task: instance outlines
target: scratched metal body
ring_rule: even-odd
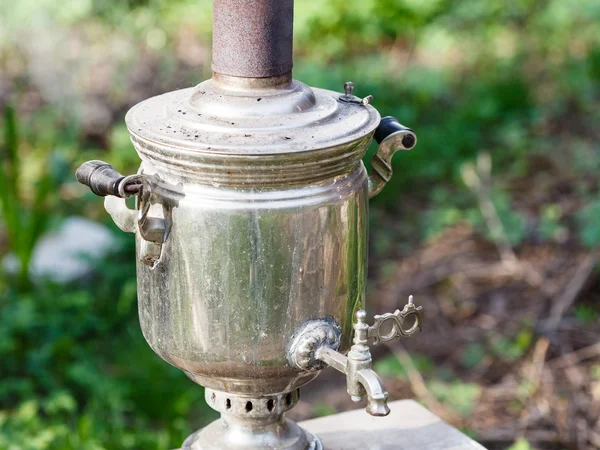
[[[311,380],[317,374],[298,371],[288,365],[286,349],[298,326],[313,318],[329,318],[342,325],[343,350],[347,350],[351,337],[353,313],[363,307],[367,250],[367,176],[363,165],[359,160],[350,171],[316,182],[294,187],[240,189],[186,184],[183,191],[173,192],[179,204],[173,209],[171,230],[163,246],[161,260],[153,267],[138,263],[138,291],[140,323],[146,340],[162,358],[185,371],[190,378],[207,387],[236,394],[267,395],[290,391]],[[154,193],[168,201],[171,194],[169,186],[178,185],[178,180],[163,172],[164,184],[153,183]],[[154,174],[157,169],[149,164],[143,164],[144,174]],[[137,234],[138,246],[143,245],[142,238]]]

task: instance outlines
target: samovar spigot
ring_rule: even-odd
[[[326,364],[345,374],[347,381],[347,391],[354,403],[361,401],[366,397],[368,402],[366,411],[373,416],[386,416],[391,411],[387,405],[389,395],[380,378],[372,368],[373,361],[368,344],[368,339],[373,338],[373,345],[404,337],[408,337],[421,330],[422,320],[422,307],[414,306],[413,297],[410,295],[408,303],[402,310],[375,316],[373,325],[368,325],[366,312],[362,310],[357,311],[354,332],[353,344],[346,356],[337,351],[340,343],[339,336],[339,328],[328,320],[314,320],[307,323],[295,337],[290,348],[289,357],[290,363],[298,369],[311,371],[323,369]],[[413,321],[408,327],[404,325]]]

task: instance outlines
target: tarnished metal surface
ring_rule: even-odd
[[[412,296],[409,296],[409,302],[403,310],[376,316],[374,325],[370,326],[366,323],[366,313],[362,310],[357,311],[354,332],[353,344],[347,356],[337,351],[337,328],[333,323],[323,320],[313,320],[303,324],[291,343],[288,353],[288,360],[292,366],[305,371],[322,369],[323,362],[345,374],[347,381],[347,392],[355,402],[361,401],[366,397],[368,402],[366,410],[369,414],[376,416],[386,416],[390,411],[387,405],[388,394],[379,377],[372,369],[372,359],[368,344],[368,339],[373,336],[375,344],[410,336],[421,329],[421,308],[414,305]],[[414,317],[414,324],[407,329],[404,326],[404,321]],[[385,328],[386,322],[392,322],[391,330],[382,334],[381,329]]]
[[[268,395],[290,391],[313,379],[318,372],[302,372],[290,366],[287,359],[287,348],[296,330],[312,318],[327,318],[341,327],[341,351],[347,350],[351,341],[353,313],[364,305],[367,247],[367,178],[364,166],[357,160],[353,171],[321,181],[295,187],[264,188],[257,183],[252,189],[184,183],[181,191],[182,180],[166,172],[159,177],[152,176],[156,168],[145,161],[142,167],[158,203],[178,200],[178,206],[172,210],[169,236],[164,243],[160,260],[152,267],[138,264],[138,292],[140,323],[145,337],[155,352],[172,364],[182,369],[193,380],[209,388],[242,395]],[[145,240],[137,233],[138,250]]]
[[[214,0],[213,19],[212,67],[213,71],[221,74],[240,77],[273,77],[291,72],[292,68],[293,0]]]
[[[296,333],[289,347],[288,354],[288,359],[291,366],[303,371],[313,371],[322,370],[328,365],[316,357],[316,352],[319,348],[324,347],[337,351],[340,344],[340,334],[339,327],[332,320],[316,319],[303,324],[300,330]]]
[[[205,393],[207,404],[221,413],[221,420],[215,422],[189,437],[183,444],[182,450],[247,450],[251,449],[294,450],[323,450],[320,442],[315,436],[302,430],[297,424],[284,418],[284,413],[296,405],[299,398],[298,390],[278,395],[255,397],[239,396],[224,392],[207,389]]]
[[[384,188],[386,183],[390,180],[393,174],[392,165],[392,159],[395,153],[400,150],[409,150],[413,148],[417,139],[415,133],[410,129],[402,127],[403,129],[395,132],[386,137],[380,144],[376,154],[372,156],[371,163],[372,169],[369,178],[369,198],[376,196]],[[410,146],[405,145],[409,142]]]
[[[281,417],[280,421],[264,425],[257,423],[238,423],[226,422],[228,418],[224,416],[219,420],[215,421],[187,438],[180,450],[323,450],[323,446],[317,437],[298,426],[295,422]]]
[[[291,72],[287,73],[283,75],[265,78],[259,78],[255,77],[251,78],[247,77],[238,77],[221,74],[222,73],[213,72],[211,81],[219,88],[233,90],[246,90],[251,94],[253,94],[260,98],[262,90],[275,88],[280,89],[285,89],[289,88],[293,81]]]
[[[309,87],[295,80],[283,87],[255,89],[242,86],[223,85],[216,81],[208,80],[193,88],[179,90],[145,100],[132,108],[126,115],[126,123],[142,157],[150,159],[167,170],[212,182],[254,175],[252,183],[261,185],[270,178],[293,177],[298,170],[307,169],[312,171],[320,167],[327,169],[331,163],[346,164],[347,157],[338,153],[320,158],[315,157],[315,152],[338,147],[351,152],[353,143],[371,140],[381,117],[372,106],[339,101],[340,93]],[[274,172],[272,165],[275,160],[281,172]]]
[[[366,97],[361,99],[353,94],[355,88],[354,83],[350,82],[346,82],[344,85],[344,89],[345,93],[339,97],[339,100],[343,102],[354,103],[359,104],[366,105],[370,104],[373,100],[373,96],[369,95]]]
[[[394,313],[387,313],[374,316],[375,321],[373,325],[368,328],[368,337],[373,339],[373,344],[378,345],[381,343],[386,343],[402,337],[409,337],[417,332],[421,331],[422,325],[422,307],[414,306],[413,297],[411,294],[407,305],[401,310],[397,309]],[[405,326],[405,322],[408,322],[409,326]]]

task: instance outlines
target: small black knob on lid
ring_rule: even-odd
[[[408,131],[412,134],[406,134],[402,140],[402,144],[406,149],[410,149],[415,145],[416,141],[413,130],[400,124],[397,119],[391,116],[387,116],[382,118],[379,125],[375,131],[374,137],[378,144],[380,143],[385,139],[392,134],[401,131]]]
[[[76,171],[76,177],[79,182],[89,187],[93,193],[99,196],[120,196],[118,190],[119,184],[125,177],[121,174],[112,166],[104,161],[94,160],[83,163]]]

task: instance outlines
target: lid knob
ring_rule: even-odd
[[[344,83],[344,87],[345,95],[348,96],[353,96],[354,88],[355,87],[353,82],[349,81]]]

